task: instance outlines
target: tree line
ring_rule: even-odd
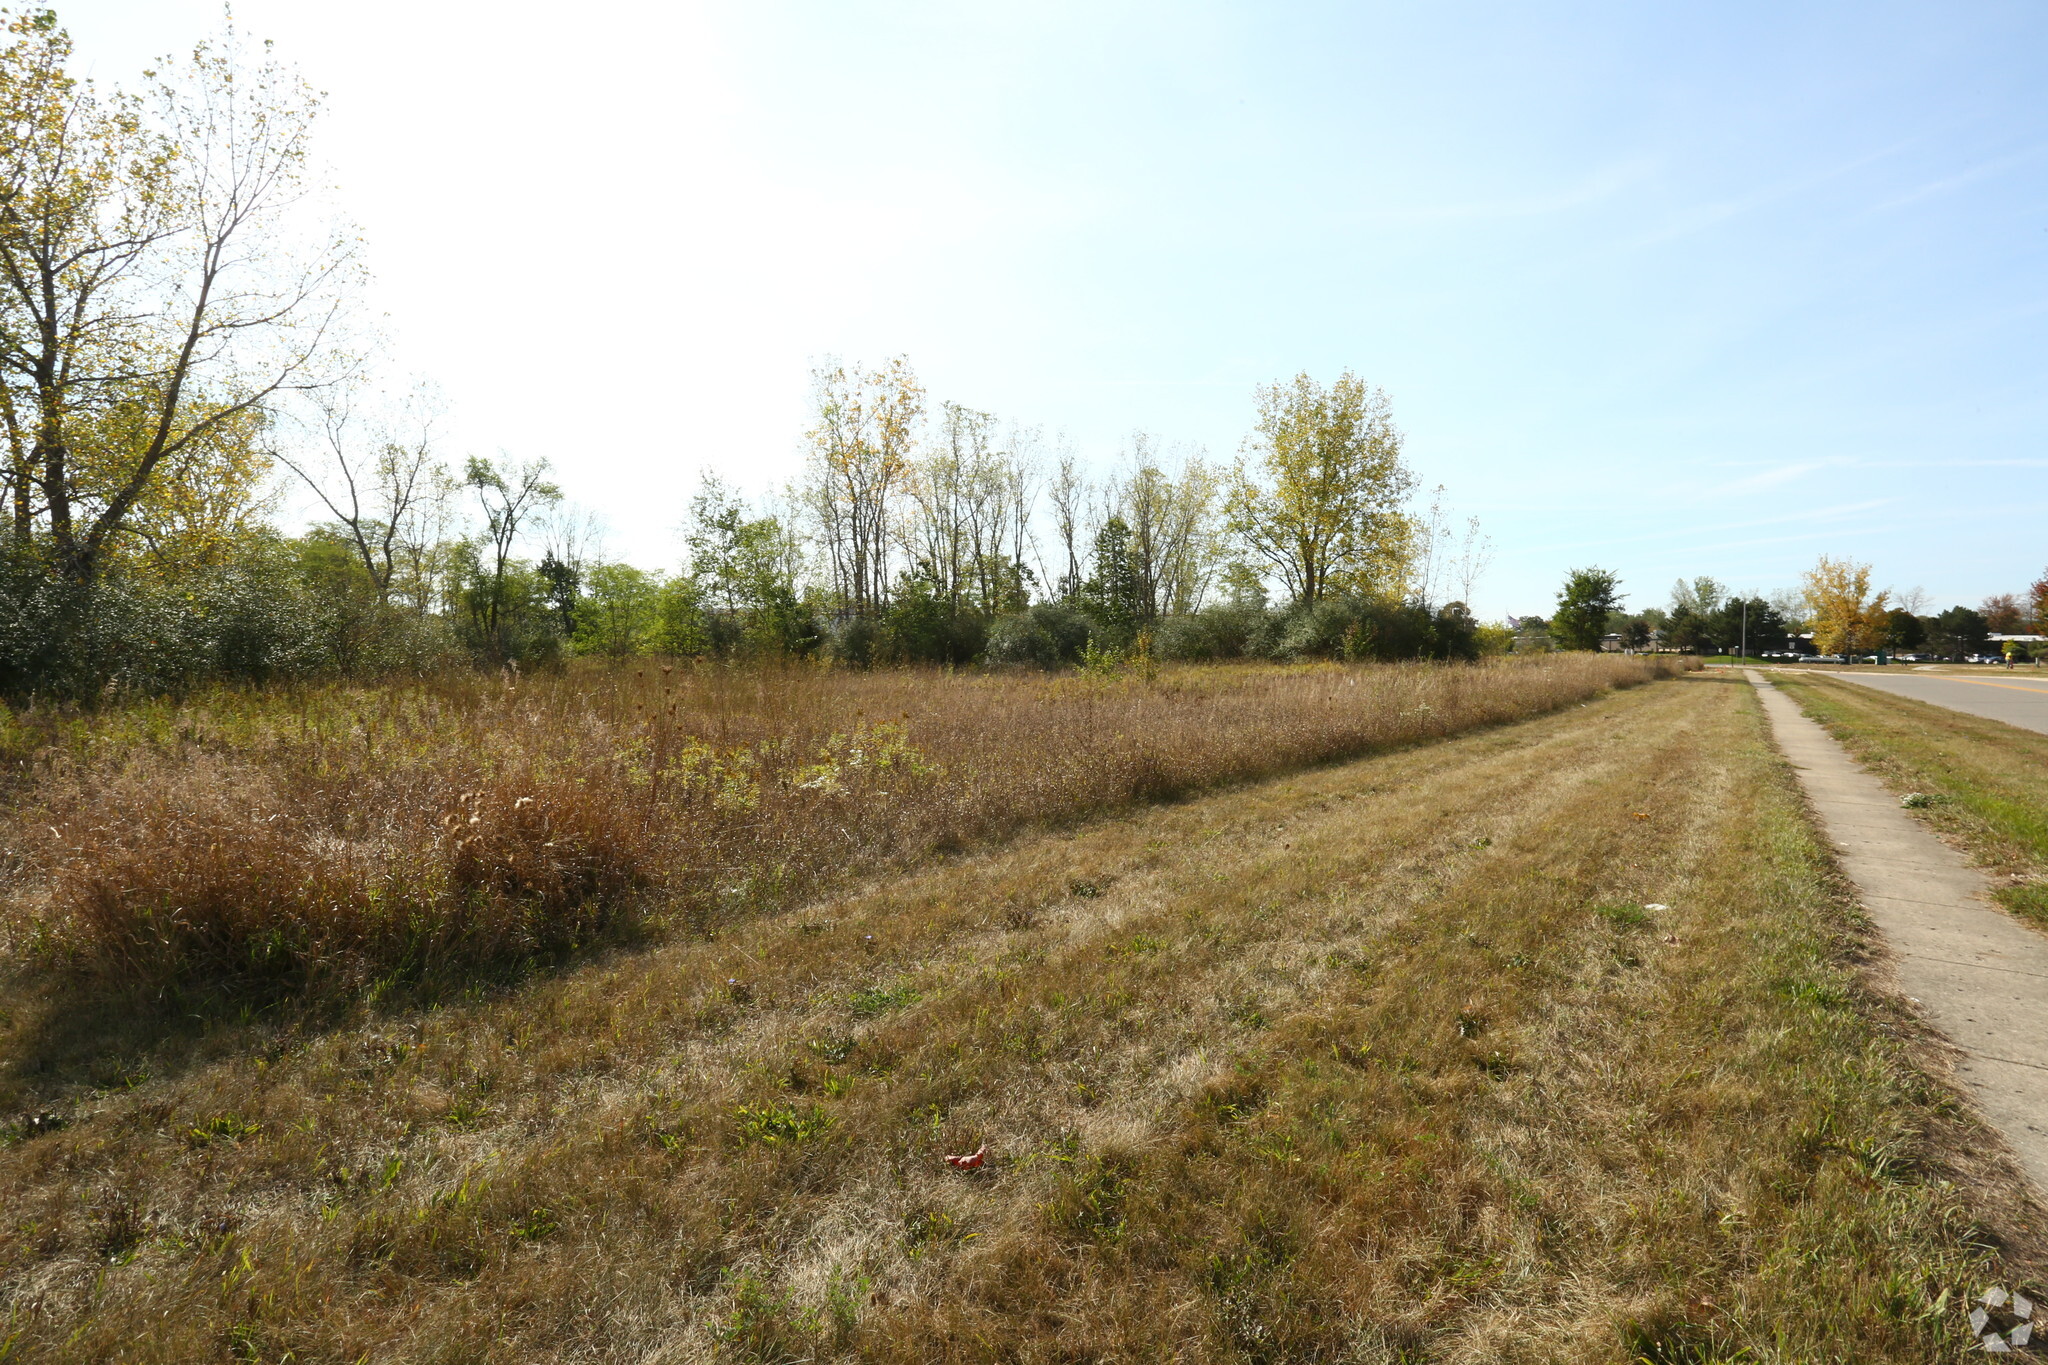
[[[546,460],[449,458],[430,395],[380,396],[365,359],[379,348],[352,310],[361,276],[354,228],[321,214],[309,147],[320,101],[290,70],[226,32],[122,92],[74,76],[70,38],[49,10],[6,15],[0,89],[0,694],[92,695],[110,687],[175,688],[198,680],[436,668],[464,660],[541,665],[567,656],[828,657],[854,664],[995,662],[1046,666],[1239,657],[1458,658],[1513,648],[1671,648],[1704,652],[1782,647],[1805,629],[1824,653],[1923,649],[1956,658],[2048,617],[2047,584],[1936,613],[1870,588],[1868,566],[1823,558],[1798,591],[1739,598],[1708,577],[1679,583],[1668,607],[1626,613],[1618,578],[1599,567],[1572,571],[1553,616],[1482,627],[1465,606],[1491,552],[1474,519],[1456,527],[1436,495],[1424,510],[1386,395],[1349,371],[1326,383],[1304,373],[1256,389],[1245,443],[1228,462],[1136,432],[1108,473],[1092,473],[1063,442],[955,401],[931,401],[907,358],[816,366],[802,478],[757,500],[707,476],[680,515],[685,554],[674,571],[651,571],[604,556],[593,517],[568,506]],[[298,535],[276,526],[283,477],[313,490],[322,519]]]
[[[127,532],[87,580],[66,576],[46,533],[13,536],[0,648],[0,685],[12,692],[175,687],[198,679],[435,668],[464,658],[541,667],[571,655],[730,658],[825,657],[856,666],[918,663],[1116,666],[1156,659],[1474,657],[1491,640],[1462,605],[1489,552],[1475,521],[1455,536],[1440,505],[1411,511],[1413,484],[1385,395],[1348,372],[1326,386],[1305,375],[1259,389],[1252,435],[1228,466],[1136,433],[1115,468],[1093,477],[1071,450],[952,401],[928,411],[912,367],[901,357],[871,369],[830,362],[816,368],[804,475],[759,503],[707,473],[682,514],[683,563],[667,573],[607,558],[591,516],[567,505],[547,461],[443,460],[434,403],[420,393],[392,403],[344,382],[265,412],[250,471],[276,468],[312,489],[323,519],[298,536],[276,531],[259,496],[226,501],[207,527],[205,556]]]
[[[540,665],[570,654],[836,658],[852,664],[993,662],[1051,666],[1149,658],[1470,656],[1489,640],[1463,607],[1488,552],[1475,521],[1456,537],[1438,498],[1422,512],[1386,395],[1349,371],[1326,383],[1304,374],[1258,388],[1244,446],[1226,463],[1138,432],[1108,473],[1095,475],[1063,443],[960,402],[930,400],[907,358],[814,368],[803,477],[757,501],[708,476],[680,515],[685,554],[675,571],[651,571],[605,557],[591,515],[569,507],[548,461],[448,456],[439,408],[426,390],[386,397],[368,375],[377,342],[353,311],[361,276],[354,229],[321,216],[309,148],[319,100],[289,70],[228,32],[122,92],[74,76],[70,38],[48,10],[8,16],[0,74],[0,435],[0,692],[90,695],[108,687],[173,688],[198,680],[433,668],[464,659]],[[284,479],[311,489],[320,520],[297,535],[277,527]]]
[[[2016,661],[2048,658],[2042,642],[2006,641],[1993,650],[1992,635],[2041,634],[2048,625],[2048,570],[2022,593],[1993,594],[1974,609],[1960,604],[1932,613],[1923,591],[1873,590],[1870,565],[1823,555],[1803,577],[1799,588],[1743,597],[1708,575],[1676,581],[1667,606],[1628,613],[1617,575],[1597,567],[1572,571],[1563,586],[1553,618],[1527,617],[1513,622],[1518,648],[1663,649],[1702,654],[1804,652],[1848,656],[1889,653],[1923,653],[1953,661],[1996,652]]]

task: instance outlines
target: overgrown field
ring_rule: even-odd
[[[523,680],[456,675],[428,685],[217,694],[190,704],[143,705],[73,722],[33,715],[15,723],[5,836],[17,888],[8,912],[15,947],[149,988],[209,986],[249,999],[315,987],[360,988],[395,979],[472,979],[477,968],[514,967],[676,920],[703,929],[794,901],[838,880],[1022,828],[1524,718],[1661,675],[1659,664],[1609,657],[1569,656],[1480,666],[1182,668],[1146,677],[625,666]]]
[[[1990,1142],[1914,1064],[1912,1022],[1860,984],[1860,928],[1740,678],[1693,675],[1524,722],[1015,840],[846,894],[539,977],[497,997],[326,1030],[255,1019],[194,1048],[107,1056],[91,1089],[39,1070],[25,1019],[0,1042],[15,1092],[48,1110],[0,1149],[0,1359],[67,1361],[1192,1361],[1922,1362],[1963,1358],[1965,1300],[1991,1282],[2039,1288],[2039,1257],[1993,1234],[2025,1220],[2010,1169],[1975,1158]],[[978,1170],[942,1161],[987,1146]]]
[[[1995,895],[2009,910],[2048,929],[2048,735],[1855,684],[1775,673],[1778,684],[1901,797],[1917,794],[1916,813],[1976,856],[1999,882]]]

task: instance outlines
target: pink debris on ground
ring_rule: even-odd
[[[966,1155],[944,1155],[943,1160],[952,1168],[962,1170],[979,1168],[984,1164],[988,1154],[987,1144],[985,1143],[974,1152]]]

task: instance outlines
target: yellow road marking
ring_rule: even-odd
[[[1997,682],[1985,679],[1965,678],[1950,676],[1940,676],[1939,680],[1978,685],[1998,687],[2026,692],[2035,695],[2048,695],[2048,687],[2035,687],[2012,683]]]

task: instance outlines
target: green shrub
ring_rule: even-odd
[[[1022,612],[997,617],[987,628],[985,654],[990,663],[1031,665],[1049,669],[1077,663],[1090,640],[1090,628],[1087,619],[1077,612],[1057,604],[1041,604]]]
[[[981,656],[986,642],[986,627],[981,619],[940,594],[928,576],[905,574],[898,582],[894,603],[883,616],[879,657],[889,662],[912,663],[968,664]]]
[[[1163,618],[1154,629],[1154,651],[1162,660],[1199,661],[1243,658],[1254,652],[1253,643],[1267,623],[1270,614],[1263,607],[1248,603],[1228,603],[1207,608],[1196,614]]]
[[[304,553],[305,546],[267,536],[242,547],[231,561],[169,580],[144,576],[133,567],[118,568],[91,584],[70,583],[53,575],[32,552],[0,553],[0,696],[93,699],[111,692],[177,693],[214,680],[262,683],[297,677],[427,672],[458,656],[445,622],[379,603],[365,581],[358,583],[326,556]]]

